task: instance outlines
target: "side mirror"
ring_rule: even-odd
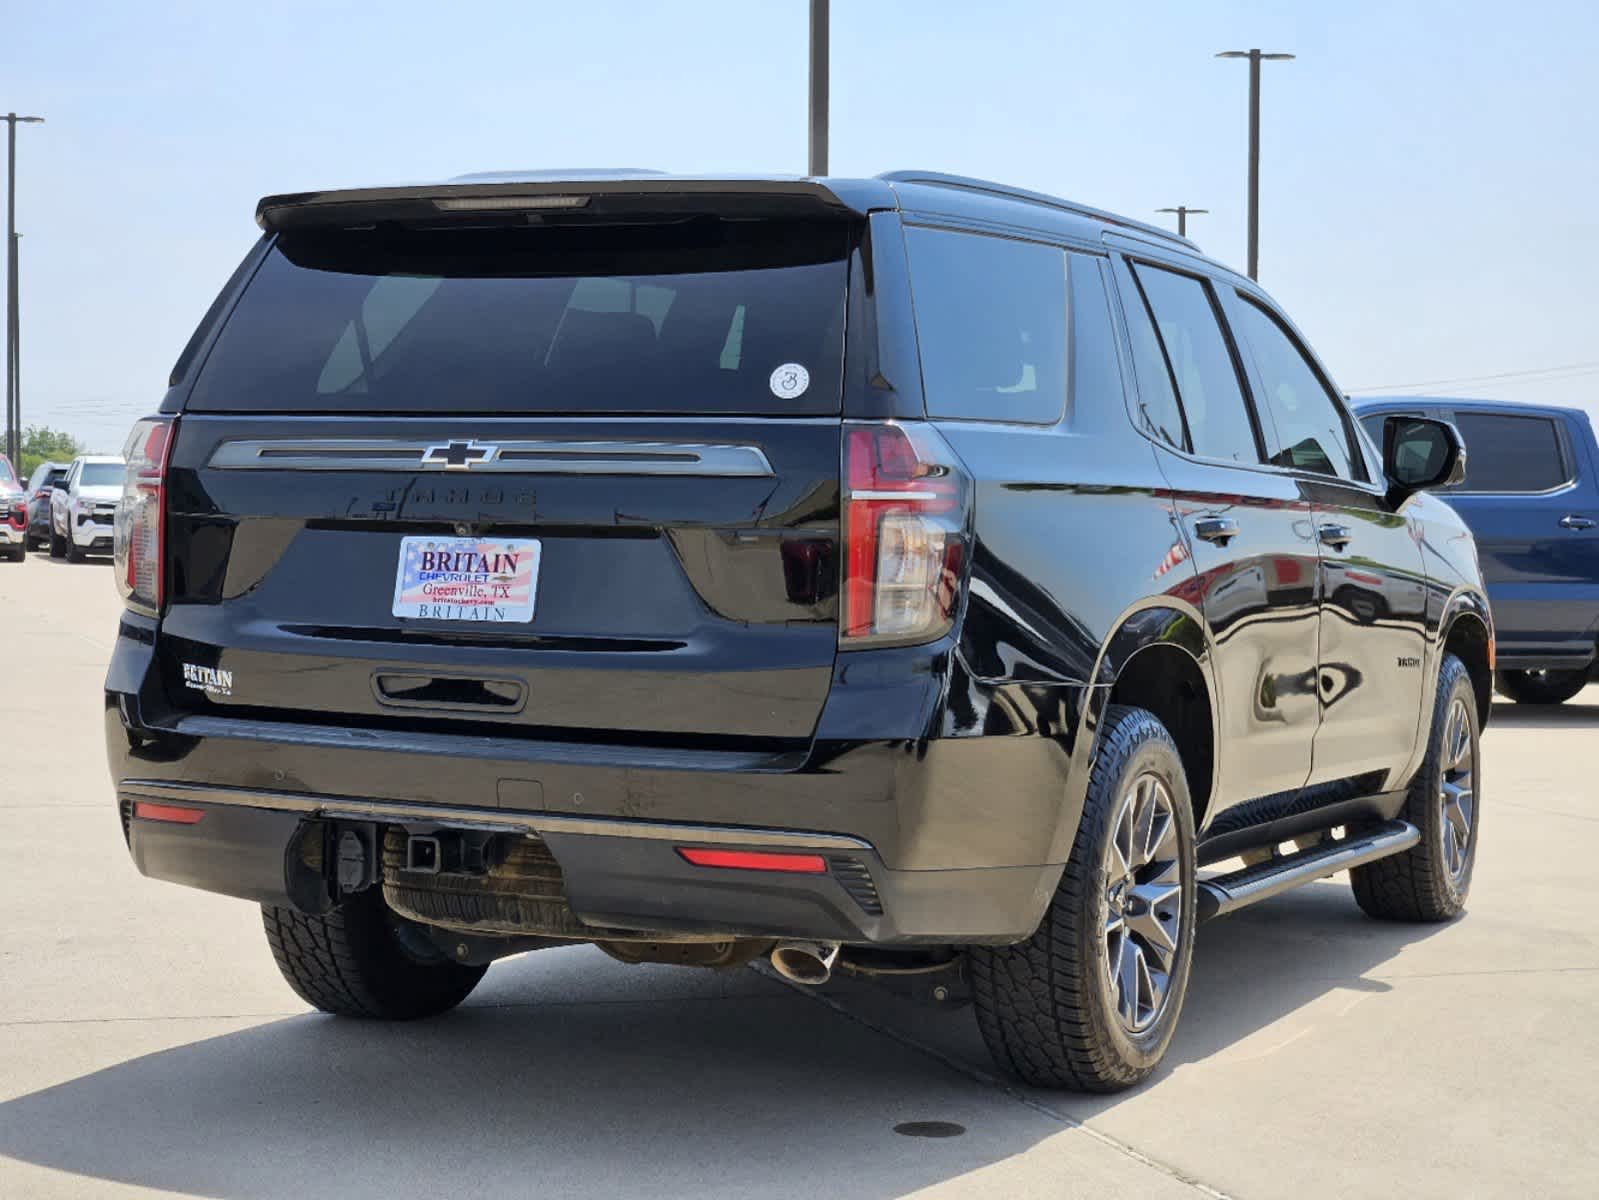
[[[1461,434],[1452,423],[1430,418],[1397,415],[1386,418],[1384,426],[1383,467],[1389,486],[1389,498],[1396,506],[1417,492],[1459,484],[1466,478],[1467,453]]]

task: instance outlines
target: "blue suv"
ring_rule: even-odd
[[[1356,402],[1359,419],[1378,446],[1383,444],[1383,425],[1388,416],[1420,416],[1453,421],[1464,438],[1469,462],[1464,482],[1439,493],[1460,513],[1475,534],[1498,637],[1496,684],[1501,693],[1520,703],[1559,704],[1571,698],[1599,674],[1599,454],[1589,416],[1582,410],[1507,402],[1424,397],[1380,397]]]

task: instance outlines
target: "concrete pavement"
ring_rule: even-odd
[[[1184,1019],[1166,1069],[1140,1091],[1106,1099],[1032,1092],[995,1077],[967,1011],[932,1011],[849,985],[805,995],[757,974],[622,966],[587,948],[544,952],[496,965],[463,1010],[432,1022],[385,1028],[311,1015],[279,979],[250,905],[141,879],[126,858],[104,769],[99,689],[119,610],[107,566],[31,559],[0,570],[0,808],[12,843],[0,869],[0,1197],[220,1195],[251,1200],[522,1194],[562,1197],[824,1195],[1243,1197],[1593,1195],[1599,970],[1592,851],[1599,811],[1587,779],[1599,729],[1599,687],[1548,713],[1498,705],[1485,744],[1484,834],[1469,913],[1448,927],[1384,926],[1361,917],[1341,876],[1202,928]],[[937,1141],[897,1136],[898,1122],[956,1121],[966,1133]]]

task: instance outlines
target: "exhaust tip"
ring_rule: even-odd
[[[784,942],[775,947],[770,954],[771,965],[782,977],[794,983],[806,986],[820,986],[829,980],[840,949],[839,943],[799,942]]]

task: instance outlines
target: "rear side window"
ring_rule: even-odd
[[[1066,402],[1067,354],[1067,255],[1058,247],[985,235],[909,226],[905,231],[927,410],[932,417],[1051,425],[1062,417]]]
[[[1140,264],[1133,269],[1157,328],[1166,366],[1175,387],[1187,425],[1191,450],[1200,456],[1252,464],[1260,463],[1261,454],[1232,353],[1228,347],[1209,287],[1200,279]]]
[[[1555,422],[1547,418],[1482,413],[1458,412],[1455,420],[1467,447],[1466,481],[1458,490],[1463,492],[1530,493],[1549,491],[1570,480]]]
[[[196,380],[188,408],[201,411],[302,411],[820,415],[840,412],[847,256],[853,234],[847,224],[695,219],[670,224],[437,230],[385,229],[280,235],[234,308]]]
[[[1253,358],[1263,386],[1262,400],[1270,413],[1276,439],[1269,456],[1273,465],[1335,476],[1343,479],[1365,481],[1364,465],[1357,459],[1341,407],[1308,359],[1279,321],[1246,296],[1240,295],[1238,333]]]

